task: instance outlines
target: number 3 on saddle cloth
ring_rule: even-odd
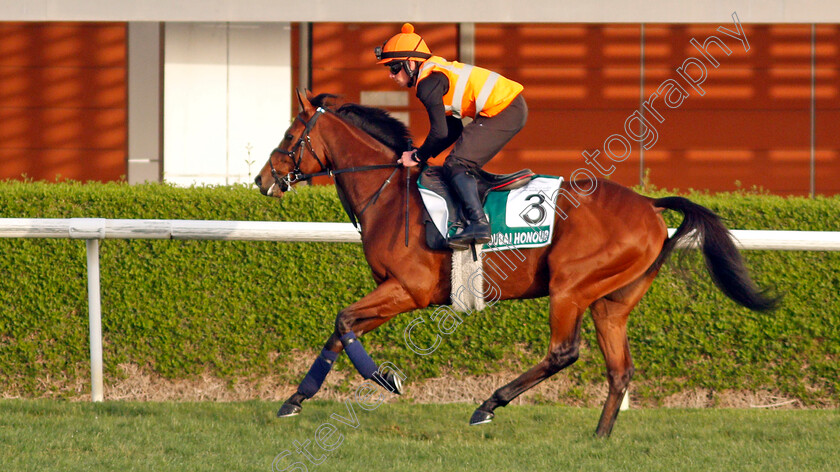
[[[535,248],[550,244],[554,228],[554,202],[563,177],[536,175],[528,168],[512,174],[498,175],[479,170],[476,175],[480,195],[491,226],[491,241],[483,246],[482,250],[486,252],[517,248]],[[423,171],[418,179],[418,184],[426,212],[424,216],[427,245],[434,250],[448,250],[446,239],[465,223],[457,199],[449,189],[440,166],[430,166]]]

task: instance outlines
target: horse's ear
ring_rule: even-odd
[[[297,95],[302,112],[303,110],[307,115],[313,112],[314,108],[310,101],[311,93],[309,90],[297,89]]]

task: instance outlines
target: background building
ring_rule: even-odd
[[[646,149],[632,140],[632,151],[618,162],[603,159],[613,180],[632,186],[646,181],[659,187],[722,190],[760,186],[779,194],[834,194],[840,192],[840,7],[829,2],[761,2],[709,2],[702,6],[684,2],[601,2],[591,6],[538,0],[518,9],[516,2],[467,2],[454,6],[436,0],[399,6],[322,1],[305,4],[221,1],[145,2],[72,2],[42,0],[22,6],[1,4],[0,43],[0,178],[152,181],[164,180],[181,184],[247,182],[263,164],[297,110],[291,92],[298,86],[341,95],[342,100],[383,107],[409,123],[419,142],[428,130],[423,109],[409,91],[398,89],[372,58],[372,49],[397,32],[403,21],[411,21],[436,54],[491,68],[524,84],[530,111],[528,125],[487,168],[501,173],[529,167],[537,172],[566,175],[587,166],[581,152],[603,151],[604,142],[616,134],[627,134],[625,123],[636,111],[656,129],[656,142]],[[683,84],[689,95],[677,108],[664,108],[659,100],[660,123],[644,104],[668,78]],[[706,78],[695,90],[682,80],[677,70],[691,57],[706,64]],[[719,30],[719,26],[734,31],[732,12],[736,11],[750,48]],[[721,40],[732,54],[713,43],[706,50],[720,65],[714,68],[696,45],[713,36]],[[613,153],[621,155],[620,142],[614,141]]]

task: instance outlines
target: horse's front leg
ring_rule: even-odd
[[[286,400],[277,413],[277,417],[288,417],[298,415],[302,408],[301,403],[315,395],[320,388],[330,371],[335,361],[343,348],[337,335],[333,334],[328,340],[321,352],[315,360],[297,390],[290,398]]]
[[[363,298],[339,312],[335,324],[335,330],[294,394],[283,404],[277,415],[281,417],[297,415],[301,410],[301,402],[312,397],[320,388],[342,349],[346,351],[352,363],[365,379],[372,379],[393,393],[402,393],[401,380],[392,372],[378,373],[379,368],[367,353],[357,337],[376,328],[398,314],[418,308],[418,304],[409,294],[399,282],[394,279],[388,279]]]

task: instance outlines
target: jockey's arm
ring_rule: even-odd
[[[423,143],[418,149],[417,156],[422,162],[439,154],[453,143],[461,134],[463,127],[459,119],[446,115],[443,100],[444,95],[448,92],[449,82],[444,74],[435,72],[417,84],[417,96],[426,108],[430,124],[430,131]]]

